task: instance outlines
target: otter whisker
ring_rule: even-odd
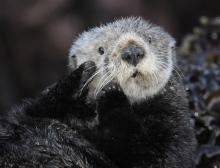
[[[172,69],[176,72],[180,79],[183,79],[184,77],[184,75],[178,67],[174,64],[173,66],[172,64]],[[158,65],[163,68],[166,68],[167,66],[167,64],[166,63],[161,61],[157,61]]]
[[[173,68],[175,71],[181,78],[182,80],[184,78],[184,74],[183,73],[180,69],[179,67],[174,64],[173,67]]]
[[[114,79],[115,75],[116,68],[114,67],[111,74],[110,74],[106,80],[106,82],[103,82],[102,87],[99,89],[102,90],[103,88],[104,87],[107,85],[109,84],[107,83],[109,83]],[[108,80],[108,78],[109,78],[109,79]]]
[[[100,91],[113,79],[113,76],[109,75],[103,82],[101,86],[99,88],[96,94],[96,97]]]
[[[100,88],[101,89],[98,89],[96,96],[97,96],[100,91],[114,79],[114,76],[113,75],[109,75],[105,80]]]
[[[100,86],[105,78],[109,75],[108,73],[110,72],[105,72],[107,73],[103,74],[99,81],[99,83],[98,83],[94,93],[96,94],[94,95],[96,95],[100,87]],[[104,73],[106,68],[107,69],[107,66],[103,71]]]
[[[180,79],[183,79],[184,77],[183,73],[180,71],[179,72],[177,68],[179,68],[175,65],[173,66],[172,67],[172,68],[177,74]],[[165,62],[158,61],[158,65],[163,68],[167,68],[165,67],[167,66]],[[181,73],[181,74],[180,75],[180,73]]]
[[[102,69],[103,67],[103,73],[106,72],[105,74],[102,75],[102,76],[99,81],[98,86],[100,85],[103,79],[107,76],[109,72],[107,70],[107,73],[106,70],[111,68],[111,66],[105,67],[103,65]]]
[[[172,69],[177,73],[177,74],[180,79],[184,79],[183,78],[175,68]]]
[[[157,77],[156,72],[153,72],[152,74],[156,82],[157,85],[159,82]]]
[[[87,71],[91,69],[97,67],[95,65],[93,66],[91,66],[86,69],[83,70],[86,71]]]
[[[157,60],[158,65],[163,68],[166,69],[167,67],[167,63],[163,62],[164,61]]]
[[[80,94],[78,95],[81,95],[83,90],[88,84],[89,83],[100,73],[103,71],[100,69],[98,69],[86,82],[80,90]]]
[[[111,79],[105,83],[107,84],[104,85],[108,85],[108,83],[110,83],[114,78],[116,76],[121,72],[119,71],[117,71],[116,67],[114,67],[115,69],[114,68],[112,75],[111,73],[112,77],[113,78],[109,78]],[[116,71],[116,72],[115,73],[115,71]]]
[[[110,71],[113,73],[107,74],[107,72],[104,76],[105,78],[106,79],[102,78],[104,80],[100,80],[100,81],[97,88],[96,87],[95,94],[95,98],[98,94],[103,88],[105,86],[114,78],[115,67],[112,67],[114,68]]]
[[[96,71],[87,81],[83,86],[80,93],[80,95],[85,87],[86,86],[88,86],[86,85],[92,81],[90,80],[92,80],[99,74],[103,71],[103,67],[100,67],[100,68],[96,70]],[[97,66],[93,66],[88,68],[85,70],[90,70],[88,69],[93,68]]]
[[[107,82],[110,77],[110,75],[109,75],[104,77],[106,77],[103,81],[102,79],[102,83],[99,85],[98,86],[95,91],[95,96],[97,96],[100,91],[100,89],[101,91],[104,86],[105,86],[106,80]]]

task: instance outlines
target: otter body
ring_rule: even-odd
[[[41,167],[46,168],[104,168],[116,168],[112,161],[102,153],[97,150],[88,140],[83,137],[81,130],[88,129],[90,121],[92,121],[95,115],[94,111],[92,110],[84,103],[83,98],[74,98],[72,97],[79,89],[84,80],[88,78],[92,74],[94,67],[94,63],[85,63],[79,68],[58,82],[47,90],[44,91],[40,96],[33,100],[27,100],[23,103],[12,110],[5,116],[0,116],[0,168],[7,168],[15,167],[22,168],[37,168]]]
[[[91,30],[82,34],[79,39],[74,42],[70,50],[69,65],[70,69],[73,69],[85,61],[95,61],[97,68],[96,73],[89,79],[93,81],[89,85],[89,93],[87,99],[89,101],[95,102],[97,106],[97,113],[99,120],[98,125],[92,130],[92,134],[88,133],[87,137],[99,150],[103,152],[120,167],[184,168],[189,168],[193,167],[193,159],[196,146],[194,134],[184,88],[181,80],[175,72],[176,61],[175,48],[175,40],[166,32],[162,28],[147,22],[140,18],[128,18],[113,22]]]
[[[121,92],[113,89],[112,86],[107,87],[100,99],[98,107],[99,117],[99,125],[92,131],[96,133],[95,137],[90,135],[86,138],[93,137],[90,141],[95,145],[97,149],[103,152],[120,167],[141,167],[164,168],[194,168],[194,155],[196,144],[193,130],[193,126],[190,120],[191,116],[188,109],[185,91],[180,81],[174,76],[172,76],[172,83],[169,82],[165,87],[162,92],[150,99],[137,103],[131,104],[125,95]]]
[[[5,167],[21,166],[38,167],[75,167],[79,168],[104,167],[139,168],[143,167],[162,168],[192,168],[195,145],[195,139],[184,89],[181,81],[173,71],[175,64],[175,41],[169,34],[159,27],[148,23],[140,18],[129,18],[116,21],[84,33],[74,42],[69,54],[69,65],[71,73],[35,100],[29,101],[9,112],[7,116],[1,117],[0,151],[0,166]]]

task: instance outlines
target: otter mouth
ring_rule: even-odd
[[[138,76],[142,76],[142,74],[138,71],[136,70],[132,75],[132,76],[130,77],[135,78]]]

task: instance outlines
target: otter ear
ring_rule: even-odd
[[[172,60],[175,65],[177,63],[176,56],[176,42],[174,38],[171,38],[169,45],[169,46],[171,49]]]
[[[71,54],[69,57],[69,61],[68,59],[69,64],[69,68],[71,71],[76,69],[77,67],[77,62],[76,55],[75,54]]]
[[[176,47],[176,40],[173,38],[171,38],[169,46],[170,46],[170,48],[174,50]]]

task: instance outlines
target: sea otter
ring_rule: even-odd
[[[83,33],[73,44],[70,50],[69,59],[69,65],[70,69],[74,69],[79,65],[86,61],[94,61],[97,67],[96,71],[87,82],[93,81],[89,85],[89,93],[87,99],[88,102],[96,102],[98,119],[96,128],[94,127],[92,134],[88,133],[87,137],[96,147],[96,148],[104,153],[120,167],[184,168],[193,168],[193,157],[196,145],[193,129],[187,104],[186,95],[181,79],[175,71],[176,64],[175,45],[175,40],[166,32],[160,27],[149,23],[140,18],[129,17],[131,18],[121,19]]]
[[[75,167],[79,168],[104,167],[139,168],[143,167],[156,168],[193,168],[193,158],[196,145],[189,111],[187,105],[186,94],[181,80],[175,72],[175,40],[161,28],[147,22],[140,18],[129,18],[121,19],[83,33],[73,44],[70,50],[69,59],[70,74],[45,91],[37,99],[27,101],[10,112],[5,116],[1,117],[0,130],[0,166],[5,167]]]

